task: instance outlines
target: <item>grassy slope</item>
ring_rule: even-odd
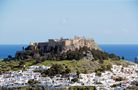
[[[71,70],[71,72],[76,72],[78,70],[83,73],[86,72],[90,73],[95,71],[97,69],[101,67],[102,66],[106,66],[110,64],[120,64],[125,66],[129,64],[129,63],[123,60],[104,60],[104,61],[101,65],[101,62],[100,64],[98,60],[96,61],[82,60],[77,61],[73,60],[73,61],[66,60],[60,61],[55,61],[47,60],[37,65],[42,65],[51,66],[53,64],[62,64],[68,66]]]
[[[126,65],[129,63],[123,60],[103,60],[105,61],[101,64],[100,62],[99,64],[99,60],[94,61],[84,60],[77,60],[79,61],[73,60],[67,60],[57,61],[49,60],[45,60],[45,61],[38,64],[36,65],[42,65],[51,66],[53,64],[60,64],[68,66],[71,70],[71,72],[76,72],[78,70],[82,73],[88,72],[89,73],[94,72],[94,71],[102,66],[106,66],[113,63],[116,64],[121,64],[126,66]],[[0,61],[0,71],[4,71],[2,70],[6,71],[11,70],[17,71],[15,70],[19,70],[22,69],[17,66],[20,66],[20,61],[16,61],[12,60],[11,61],[5,62]],[[27,68],[29,66],[34,65],[34,60],[26,60],[24,63],[24,64],[26,67]]]
[[[72,72],[76,72],[78,70],[81,72],[85,72],[87,70],[91,72],[94,71],[95,67],[99,67],[96,65],[98,65],[97,61],[90,61],[84,60],[74,61],[76,60],[71,61],[67,60],[61,61],[52,61],[49,60],[45,61],[38,65],[44,65],[51,66],[53,64],[62,64],[68,66],[71,70]]]

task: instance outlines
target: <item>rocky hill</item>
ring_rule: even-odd
[[[22,50],[17,52],[15,58],[21,60],[34,59],[40,61],[45,59],[46,60],[78,60],[82,59],[89,60],[103,60],[111,58],[115,59],[119,59],[119,57],[113,54],[109,54],[105,52],[101,51],[101,50],[98,46],[93,39],[87,39],[84,37],[75,37],[72,39],[64,39],[62,38],[58,40],[56,39],[50,39],[48,40],[50,41],[46,42],[30,43],[30,45]]]
[[[43,44],[43,45],[39,43],[32,43],[25,48],[23,46],[23,50],[21,51],[17,51],[15,57],[11,57],[9,56],[0,62],[0,73],[6,72],[12,70],[18,70],[23,69],[29,66],[34,65],[42,64],[43,65],[50,65],[58,63],[61,64],[66,65],[70,68],[72,72],[76,72],[79,68],[79,71],[84,72],[87,70],[88,72],[92,72],[96,69],[102,64],[108,60],[113,61],[119,61],[120,59],[120,57],[115,55],[116,54],[110,54],[101,50],[94,41],[94,40],[90,43],[92,44],[86,44],[87,40],[89,40],[84,38],[82,39],[81,40],[86,43],[71,44],[69,45],[69,43],[63,44],[63,46],[59,45],[59,42],[54,42],[58,44],[53,44],[49,43],[52,41],[46,42],[48,44]],[[77,40],[73,41],[75,39],[60,39],[60,40],[62,43],[68,41],[66,42],[70,42],[67,40],[71,40],[71,42],[75,42]],[[74,49],[67,49],[67,47],[75,47]],[[80,47],[77,47],[78,46]]]

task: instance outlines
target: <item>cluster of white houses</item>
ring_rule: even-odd
[[[50,68],[51,67],[45,66],[31,66],[25,71],[19,70],[21,71],[14,71],[2,74],[1,76],[0,74],[0,86],[3,87],[18,87],[30,85],[28,83],[29,80],[33,79],[38,81],[40,85],[51,88],[65,87],[76,86],[95,86],[97,90],[121,90],[130,86],[133,81],[138,81],[138,65],[136,64],[132,64],[134,65],[129,65],[128,67],[124,67],[120,65],[112,65],[111,71],[106,71],[101,73],[101,76],[97,76],[96,73],[84,74],[80,74],[77,82],[72,82],[72,79],[76,78],[77,76],[76,74],[72,74],[61,76],[63,75],[59,75],[52,77],[42,77],[40,73],[36,72],[33,71],[36,70],[40,70],[44,69],[46,70]],[[117,80],[117,78],[121,78],[123,80]]]

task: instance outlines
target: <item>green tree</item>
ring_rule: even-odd
[[[53,76],[57,74],[62,74],[64,71],[64,67],[62,65],[58,64],[53,64],[52,67],[45,72],[47,74],[50,76]]]
[[[122,56],[122,60],[126,59],[124,58],[126,57]]]
[[[75,78],[70,81],[74,82],[78,82],[78,78]]]
[[[30,79],[28,82],[28,84],[32,86],[38,84],[39,82],[33,79]]]
[[[80,71],[78,70],[76,72],[78,78],[80,74]]]
[[[65,70],[65,74],[67,74],[71,73],[71,69],[67,67]]]

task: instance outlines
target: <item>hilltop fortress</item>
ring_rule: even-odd
[[[58,48],[64,51],[73,50],[77,49],[75,48],[79,49],[81,47],[87,47],[91,49],[99,49],[99,48],[93,39],[88,39],[84,37],[77,36],[73,36],[75,37],[71,39],[62,39],[64,38],[56,39],[49,39],[48,42],[42,42],[34,43],[30,43],[30,45],[35,46],[37,49],[37,47],[42,51],[47,50],[45,51],[49,51],[49,49],[54,48]]]
[[[30,45],[29,45],[21,51],[17,51],[15,57],[18,59],[24,60],[27,59],[43,59],[41,58],[48,60],[73,60],[73,59],[77,60],[84,59],[84,58],[89,60],[93,60],[94,58],[92,54],[93,53],[97,52],[97,54],[102,53],[101,49],[98,46],[93,39],[88,39],[84,37],[76,36],[72,37],[74,38],[68,39],[62,39],[64,38],[56,39],[50,39],[46,42],[38,42],[30,43]]]
[[[73,38],[67,39],[59,38],[61,39],[50,39],[46,42],[40,42],[30,43],[25,49],[24,46],[22,51],[17,51],[15,57],[16,59],[23,60],[30,60],[35,59],[37,63],[38,62],[45,60],[77,60],[83,59],[88,60],[106,60],[110,58],[118,59],[119,57],[113,54],[109,54],[105,52],[102,51],[98,46],[93,39],[89,39],[84,37],[74,36]]]

